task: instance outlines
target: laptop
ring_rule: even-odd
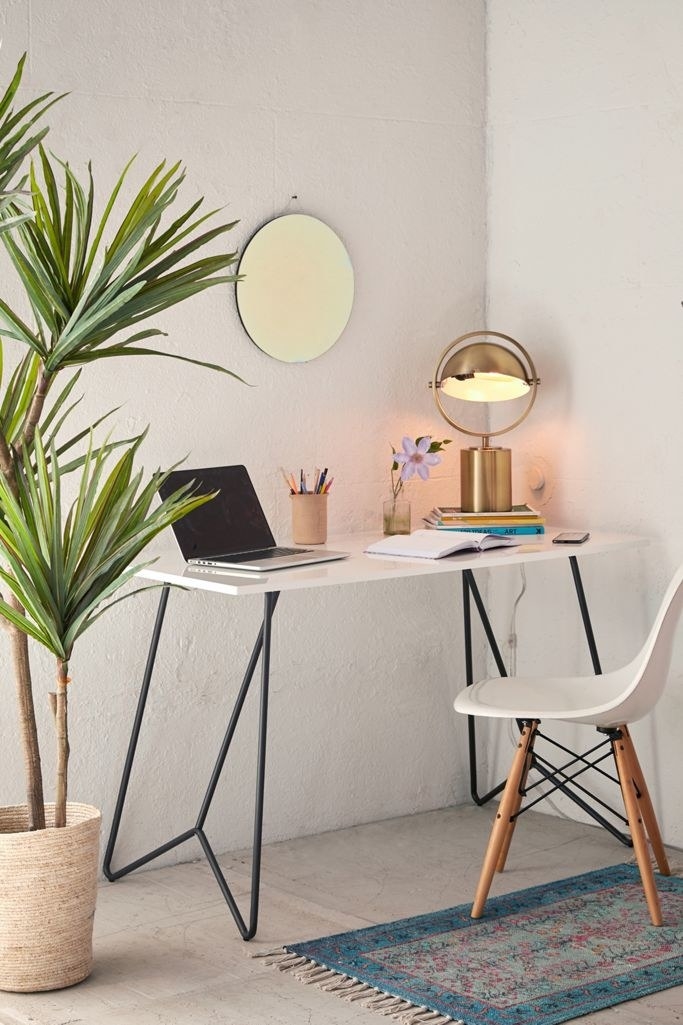
[[[317,548],[278,547],[246,468],[242,465],[172,471],[158,490],[163,500],[184,485],[194,481],[198,493],[219,492],[214,498],[171,525],[184,560],[191,565],[227,568],[260,572],[343,559],[349,554]]]

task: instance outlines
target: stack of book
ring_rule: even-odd
[[[513,506],[510,512],[464,512],[458,507],[436,507],[423,519],[428,528],[445,531],[452,530],[492,533],[504,535],[543,535],[545,530],[545,519],[535,510],[525,504]]]

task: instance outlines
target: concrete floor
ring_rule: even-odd
[[[390,1019],[299,982],[270,968],[252,954],[291,942],[421,913],[468,901],[472,895],[490,825],[491,808],[458,807],[275,844],[265,847],[259,932],[255,940],[245,944],[238,935],[209,868],[203,861],[133,874],[116,883],[101,885],[95,928],[95,970],[86,982],[69,990],[39,995],[0,994],[0,1025],[305,1025],[374,1025]],[[496,878],[492,893],[500,893],[631,859],[631,852],[598,828],[530,812],[517,829],[506,872]],[[581,1018],[582,1025],[671,1025],[683,1021],[683,990],[682,986]],[[238,899],[248,892],[249,856],[229,855],[220,859]],[[682,852],[672,852],[672,866],[681,870]]]

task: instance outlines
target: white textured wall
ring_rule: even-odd
[[[537,359],[544,384],[530,420],[512,436],[517,497],[529,498],[525,474],[537,462],[550,481],[540,500],[551,518],[572,525],[646,533],[653,542],[648,552],[586,564],[585,579],[604,665],[617,665],[641,642],[667,578],[681,559],[680,415],[682,291],[680,167],[683,145],[680,59],[683,13],[675,1],[493,0],[488,4],[488,212],[484,192],[484,5],[476,0],[409,2],[271,0],[149,4],[19,0],[0,9],[0,68],[5,82],[21,52],[29,50],[26,90],[70,91],[51,116],[50,147],[82,171],[91,158],[102,197],[131,153],[140,153],[131,187],[163,156],[188,166],[187,203],[199,194],[240,222],[232,241],[237,248],[262,221],[286,209],[308,211],[331,223],[345,241],[356,270],[356,302],[349,326],[337,347],[309,366],[290,367],[268,360],[242,334],[230,287],[205,294],[163,318],[168,348],[226,364],[256,386],[250,389],[171,361],[111,362],[85,374],[85,419],[109,404],[124,403],[118,421],[123,432],[153,425],[144,451],[147,465],[167,464],[189,452],[192,464],[245,461],[279,535],[287,536],[289,511],[276,467],[326,462],[337,476],[330,512],[332,531],[377,527],[388,478],[388,446],[405,432],[445,434],[423,386],[444,343],[483,322],[484,280],[488,279],[488,325],[525,341]],[[461,685],[457,593],[415,583],[290,596],[276,618],[266,836],[282,837],[464,800],[463,760],[455,754],[451,695]],[[120,853],[126,857],[191,823],[261,606],[179,594],[173,597]],[[72,663],[72,795],[101,805],[108,824],[156,601],[154,594],[132,599],[85,637]],[[531,570],[517,619],[519,668],[589,670],[569,580],[555,569]],[[681,654],[679,646],[668,692],[654,718],[637,729],[667,840],[683,844],[680,788]],[[212,815],[209,830],[218,850],[249,842],[254,717],[250,710],[225,792],[232,813]],[[8,700],[0,709],[0,801],[23,798],[9,673],[4,674]],[[435,480],[411,490],[416,514],[457,493],[455,444]],[[35,673],[48,780],[51,768],[50,728],[43,710],[52,667],[38,655]],[[492,592],[501,635],[509,633],[508,608],[520,581],[497,574]],[[638,388],[652,365],[659,369],[650,396]],[[491,762],[508,745],[504,734],[491,747]],[[16,298],[7,274],[1,294]]]
[[[199,0],[141,4],[130,0],[17,0],[0,8],[2,81],[7,81],[21,52],[28,50],[27,94],[49,89],[71,93],[51,114],[50,148],[82,172],[91,158],[102,198],[132,153],[139,154],[127,195],[160,158],[183,159],[188,171],[186,203],[201,195],[240,222],[233,234],[237,248],[267,218],[291,208],[319,216],[340,232],[356,271],[356,300],[349,326],[337,346],[313,364],[293,367],[271,361],[252,345],[239,326],[231,287],[206,293],[162,318],[169,349],[227,365],[256,387],[170,361],[111,361],[84,374],[85,418],[119,402],[122,433],[152,423],[144,451],[147,465],[169,464],[189,453],[189,465],[246,462],[279,537],[288,535],[288,504],[277,466],[329,465],[336,480],[330,503],[331,531],[379,528],[381,500],[387,495],[391,445],[405,433],[446,433],[426,388],[437,355],[450,339],[482,321],[484,294],[484,6],[476,0]],[[266,836],[285,837],[442,805],[465,797],[451,702],[460,677],[459,588],[418,583],[296,594],[282,600],[275,626]],[[178,594],[172,599],[119,857],[133,856],[192,822],[260,615],[260,603]],[[73,658],[71,796],[101,805],[108,826],[156,603],[154,593],[125,603],[84,638]],[[208,829],[218,851],[250,842],[254,707],[243,724],[226,792],[232,802],[227,816],[219,799]],[[0,801],[22,800],[22,783],[11,701],[0,705]],[[457,452],[453,450],[433,482],[411,488],[416,515],[438,500],[455,500]],[[36,684],[48,784],[51,778],[51,746],[45,706],[52,670],[44,658],[36,659]],[[5,274],[2,293],[17,298]]]
[[[643,640],[668,579],[683,558],[681,453],[683,353],[683,199],[680,170],[683,159],[683,7],[674,0],[490,0],[488,7],[488,324],[523,340],[536,356],[543,382],[537,407],[512,440],[521,491],[529,464],[538,459],[549,468],[549,485],[541,499],[553,520],[574,527],[616,529],[648,535],[652,543],[647,553],[586,565],[585,580],[605,669],[628,660]],[[519,668],[589,671],[589,663],[571,596],[569,577],[529,570],[529,593],[520,606]],[[683,643],[678,643],[668,691],[653,717],[635,729],[667,841],[683,845],[681,725],[683,718]]]

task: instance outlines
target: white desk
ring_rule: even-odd
[[[562,528],[548,528],[545,536],[516,547],[493,549],[483,553],[465,552],[441,559],[391,558],[364,554],[364,548],[379,537],[378,533],[331,536],[326,547],[349,553],[349,559],[259,574],[187,566],[176,550],[164,549],[158,553],[158,561],[140,573],[141,577],[163,583],[234,596],[288,591],[394,579],[459,573],[465,570],[475,570],[577,556],[583,557],[647,544],[646,539],[611,533],[592,534],[589,541],[581,545],[553,545],[551,539]]]
[[[248,940],[256,934],[258,913],[267,737],[268,697],[272,616],[281,593],[297,590],[411,578],[462,574],[466,683],[473,684],[470,603],[473,598],[501,676],[507,674],[474,576],[475,571],[550,560],[566,560],[570,565],[595,673],[601,671],[577,560],[599,554],[621,551],[648,543],[642,538],[606,533],[593,533],[589,541],[579,546],[555,545],[550,541],[560,528],[549,528],[543,537],[515,547],[499,548],[482,553],[461,553],[438,560],[364,555],[364,548],[379,536],[375,533],[330,537],[327,547],[350,553],[347,559],[260,574],[187,566],[177,552],[166,549],[157,553],[157,562],[140,572],[140,576],[163,585],[149,652],[104,861],[104,873],[112,882],[190,839],[198,838],[243,939]],[[111,864],[142,724],[170,589],[174,585],[225,596],[264,595],[263,621],[257,637],[226,730],[195,825],[121,869],[113,870]],[[244,921],[203,828],[255,670],[260,661],[261,677],[250,914],[248,924]],[[598,811],[590,808],[581,795],[570,792],[571,778],[564,767],[541,768],[554,787],[562,790],[614,834],[623,839]],[[481,805],[501,790],[504,783],[480,797],[476,785],[476,743],[473,720],[469,720],[470,772],[473,799]]]

